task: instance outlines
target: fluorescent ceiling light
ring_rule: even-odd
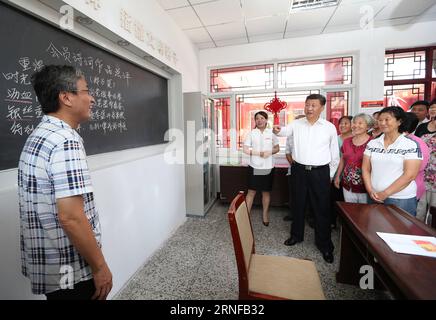
[[[309,10],[327,7],[333,6],[337,6],[339,1],[340,0],[292,0],[290,8],[290,13],[293,12],[303,10]]]

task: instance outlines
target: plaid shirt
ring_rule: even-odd
[[[24,146],[20,157],[18,169],[18,187],[21,230],[20,238],[22,265],[22,273],[31,280],[32,292],[36,294],[45,294],[61,289],[61,279],[65,274],[65,270],[74,271],[74,284],[92,278],[90,267],[73,246],[61,226],[59,220],[56,203],[57,199],[79,195],[83,196],[85,213],[100,246],[100,225],[97,211],[94,202],[93,189],[87,164],[83,141],[79,134],[63,121],[55,117],[45,115],[41,122],[28,138]]]

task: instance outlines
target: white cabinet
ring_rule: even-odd
[[[184,111],[185,163],[186,205],[187,215],[196,216],[204,216],[213,204],[216,198],[216,190],[215,139],[213,130],[214,114],[214,109],[213,100],[206,97],[199,92],[184,93]]]

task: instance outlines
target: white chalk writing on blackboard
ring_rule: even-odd
[[[29,57],[21,57],[18,61],[21,66],[22,66],[22,70],[23,72],[31,69],[30,66],[30,61]]]
[[[59,59],[63,58],[66,62],[74,63],[81,67],[87,67],[92,70],[94,70],[94,66],[97,66],[99,74],[100,74],[103,68],[103,61],[100,59],[95,59],[91,56],[84,58],[81,52],[75,52],[71,53],[68,47],[64,46],[62,47],[62,51],[60,50],[51,42],[46,50],[51,56],[51,57]],[[129,86],[129,79],[131,79],[130,73],[126,71],[122,71],[118,65],[112,66],[107,63],[104,70],[108,76],[110,75],[120,79],[124,79],[126,81],[126,85]],[[70,57],[72,54],[72,62]]]
[[[107,64],[102,59],[84,55],[79,51],[75,52],[66,46],[58,46],[51,42],[46,46],[46,51],[52,58],[59,59],[82,68],[88,68],[99,74],[88,77],[89,92],[94,98],[96,103],[92,109],[90,122],[81,126],[78,130],[100,131],[106,133],[117,131],[122,132],[128,130],[122,94],[117,91],[117,81],[123,81],[128,87],[131,76],[129,72],[121,70],[120,66]],[[32,72],[41,70],[44,65],[44,61],[38,57],[23,56],[17,58],[15,70],[2,70],[3,78],[12,84],[3,95],[3,99],[7,104],[6,120],[11,122],[10,131],[12,135],[29,135],[34,129],[34,124],[28,124],[33,119],[42,118],[43,114],[42,109],[31,87],[30,76]]]

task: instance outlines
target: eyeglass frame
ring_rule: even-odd
[[[76,89],[74,90],[68,90],[71,92],[77,92],[84,91],[88,92],[91,90],[89,89],[79,89],[81,90]]]

